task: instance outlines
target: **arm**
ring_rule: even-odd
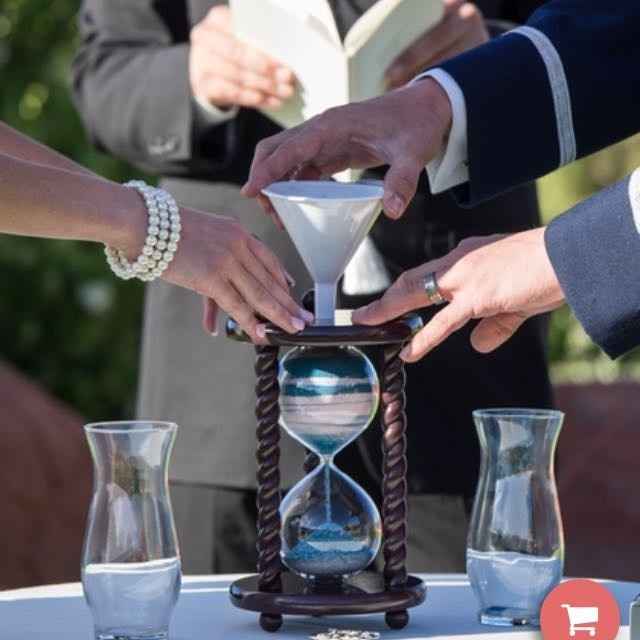
[[[46,165],[57,168],[73,172],[90,174],[91,173],[85,168],[53,150],[33,140],[13,129],[4,123],[0,122],[0,153],[6,156],[10,156],[36,164]]]
[[[557,308],[566,300],[590,337],[611,357],[617,357],[640,345],[640,279],[636,276],[640,269],[640,169],[631,177],[585,201],[554,221],[546,229],[537,229],[512,235],[467,239],[447,256],[405,272],[380,300],[353,313],[353,321],[365,324],[377,324],[430,304],[425,291],[425,278],[434,273],[439,292],[448,303],[429,322],[401,355],[407,360],[414,361],[422,357],[471,320],[480,319],[471,336],[472,344],[480,352],[492,351],[509,339],[529,317]]]
[[[621,0],[613,12],[607,0],[552,0],[534,13],[525,31],[502,36],[440,65],[461,89],[466,102],[469,181],[456,191],[461,200],[472,204],[547,173],[557,167],[621,139],[640,129],[640,118],[635,107],[640,101],[640,83],[632,81],[640,56],[640,41],[634,28],[640,19],[640,4],[634,0]],[[300,177],[329,174],[351,167],[365,168],[390,164],[385,181],[385,211],[395,217],[401,214],[414,193],[421,168],[442,152],[452,125],[452,103],[436,80],[429,78],[376,99],[333,109],[301,126],[265,140],[258,145],[245,195],[256,196],[267,183],[295,174]],[[542,42],[543,55],[533,40]]]
[[[466,102],[469,181],[455,191],[462,203],[473,204],[522,183],[529,181],[635,133],[640,127],[640,119],[634,107],[640,99],[640,85],[632,80],[640,57],[640,42],[632,26],[640,19],[640,4],[632,0],[617,3],[615,10],[604,0],[555,0],[544,5],[532,15],[526,26],[492,41],[483,47],[461,55],[441,65],[460,86]]]
[[[133,190],[77,169],[74,163],[1,127],[0,140],[21,158],[0,153],[0,232],[22,235],[101,242],[122,250],[131,260],[140,253],[145,241],[147,225],[147,211],[140,196]],[[213,330],[215,310],[210,298],[235,318],[253,339],[259,341],[264,335],[255,314],[260,314],[293,333],[301,329],[312,318],[291,299],[286,273],[275,255],[233,220],[181,208],[182,232],[178,251],[162,278],[169,282],[195,291],[206,297],[205,324],[209,330]],[[33,160],[50,164],[34,164]]]

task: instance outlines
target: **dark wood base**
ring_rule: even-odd
[[[349,578],[340,584],[315,587],[312,583],[290,573],[282,573],[282,592],[261,592],[258,587],[258,576],[252,576],[235,581],[230,588],[230,600],[238,608],[261,613],[260,624],[265,631],[275,632],[281,627],[283,615],[305,615],[318,617],[333,615],[344,615],[384,613],[387,625],[393,629],[402,629],[408,624],[409,616],[407,609],[423,604],[426,597],[426,587],[422,580],[413,576],[408,576],[406,585],[399,589],[385,590],[383,575],[373,572],[365,572]]]

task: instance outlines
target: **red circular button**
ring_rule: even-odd
[[[617,602],[609,590],[602,584],[592,580],[579,579],[563,582],[550,592],[542,605],[540,621],[543,640],[582,640],[614,640],[618,633],[620,625],[620,612]]]

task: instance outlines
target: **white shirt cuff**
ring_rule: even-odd
[[[469,181],[468,157],[467,118],[466,101],[459,85],[451,75],[442,69],[435,68],[419,75],[410,82],[414,83],[427,77],[433,78],[447,94],[452,108],[452,125],[446,148],[426,166],[427,173],[432,193],[437,194]]]
[[[194,96],[193,98],[196,105],[201,116],[205,121],[205,123],[216,124],[220,124],[236,117],[239,109],[237,106],[227,109],[222,109],[217,107],[206,101]]]

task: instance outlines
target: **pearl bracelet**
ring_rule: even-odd
[[[175,256],[180,238],[181,225],[179,209],[174,198],[166,191],[152,187],[141,181],[132,181],[125,183],[125,187],[136,189],[144,199],[148,214],[148,222],[147,235],[141,255],[131,264],[122,251],[105,245],[105,252],[108,263],[114,273],[119,277],[126,280],[136,277],[143,281],[149,282],[161,276]]]

